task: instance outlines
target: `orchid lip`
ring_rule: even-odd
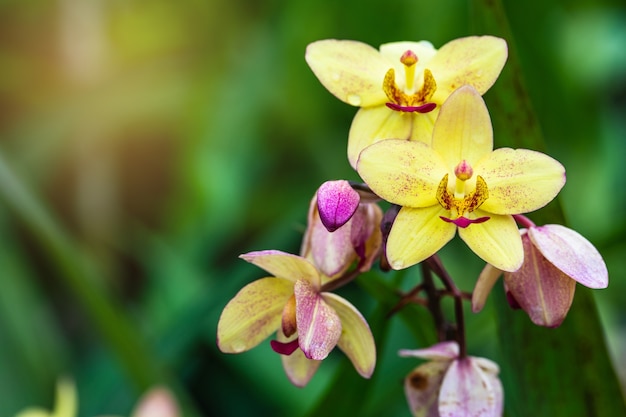
[[[449,223],[453,223],[457,226],[462,228],[466,228],[470,225],[476,223],[481,223],[485,222],[491,218],[488,216],[481,217],[476,219],[469,219],[465,217],[460,217],[456,219],[451,219],[441,216],[440,217],[441,219]]]
[[[299,346],[297,337],[295,340],[288,342],[280,342],[276,340],[271,340],[270,343],[272,349],[277,353],[288,356],[292,354]]]
[[[387,102],[386,105],[389,108],[396,111],[407,112],[411,112],[426,113],[430,112],[436,108],[437,104],[432,102],[424,104],[420,106],[402,106],[391,102]]]

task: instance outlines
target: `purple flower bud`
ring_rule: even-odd
[[[359,206],[360,198],[358,192],[353,189],[347,181],[343,180],[327,181],[320,186],[317,193],[317,203],[321,221],[328,231],[333,232],[350,220]]]

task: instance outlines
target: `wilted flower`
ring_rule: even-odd
[[[307,230],[304,237],[301,255],[310,260],[322,273],[323,284],[328,280],[332,280],[342,274],[358,259],[356,270],[360,272],[368,271],[379,253],[382,242],[380,227],[382,216],[382,211],[379,206],[366,199],[362,200],[358,192],[353,189],[347,181],[342,180],[337,181],[328,181],[321,185],[311,202],[309,210]]]
[[[417,417],[498,417],[502,416],[503,406],[503,394],[501,382],[498,377],[499,369],[497,364],[485,358],[473,357],[459,358],[459,348],[457,343],[453,341],[440,343],[428,348],[416,350],[400,350],[399,355],[405,357],[415,357],[430,360],[416,368],[405,378],[405,392],[412,414]]]
[[[380,51],[364,43],[347,40],[321,40],[308,45],[305,58],[314,73],[324,86],[339,99],[353,106],[361,107],[354,119],[349,133],[348,146],[348,158],[354,169],[361,150],[379,140],[391,138],[416,140],[430,144],[433,126],[440,106],[455,89],[465,84],[471,85],[481,94],[485,93],[497,79],[507,58],[507,45],[503,39],[490,36],[473,36],[454,40],[436,50],[430,42],[398,42],[381,45]]]
[[[336,345],[350,358],[358,373],[367,378],[371,377],[376,361],[374,340],[366,321],[354,306],[344,299],[334,294],[322,291],[322,276],[312,263],[301,257],[279,251],[269,250],[245,254],[240,257],[266,270],[274,276],[260,279],[245,286],[225,307],[219,320],[217,334],[217,342],[221,351],[227,353],[240,353],[255,347],[272,333],[277,332],[277,341],[272,341],[272,348],[283,355],[283,366],[291,382],[298,386],[306,385],[322,361]]]
[[[479,257],[503,270],[514,271],[522,265],[523,250],[519,232],[512,215],[531,211],[541,208],[553,199],[565,183],[565,171],[560,163],[547,155],[529,150],[504,148],[493,150],[492,129],[488,111],[480,94],[472,86],[463,86],[455,91],[443,105],[434,127],[432,148],[420,142],[401,140],[386,140],[375,143],[362,151],[357,166],[358,172],[371,189],[382,198],[402,207],[395,219],[387,241],[386,254],[393,269],[402,269],[420,262],[434,254],[453,238],[458,228],[460,236]]]
[[[560,225],[550,224],[542,226],[534,226],[520,230],[524,251],[524,262],[519,270],[512,272],[504,272],[504,282],[508,301],[515,307],[522,308],[529,316],[533,323],[541,326],[558,327],[565,318],[573,300],[576,282],[594,289],[606,288],[608,284],[608,272],[601,255],[593,245],[576,231]],[[481,273],[474,289],[472,300],[473,311],[478,312],[483,308],[486,298],[497,279],[503,272],[488,263]]]

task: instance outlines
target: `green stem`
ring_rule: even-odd
[[[459,345],[459,357],[463,358],[467,356],[466,341],[463,302],[464,295],[458,288],[449,274],[443,265],[439,256],[436,254],[426,260],[424,264],[439,277],[448,292],[451,293],[454,299],[456,328],[455,331],[455,337]]]

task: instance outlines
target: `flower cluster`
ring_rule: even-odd
[[[422,416],[502,416],[503,394],[495,362],[466,355],[462,302],[464,298],[436,255],[457,234],[486,265],[471,296],[474,313],[480,311],[496,279],[504,273],[506,296],[513,307],[523,309],[535,324],[554,328],[562,322],[572,302],[576,281],[593,289],[608,286],[608,274],[601,256],[589,242],[572,230],[558,225],[536,226],[522,214],[540,209],[555,198],[566,182],[565,168],[551,156],[529,149],[494,148],[491,118],[482,96],[495,83],[507,59],[507,42],[492,36],[472,36],[451,41],[437,50],[428,41],[383,44],[379,50],[357,41],[323,40],[308,45],[305,58],[315,75],[330,92],[344,102],[359,108],[348,134],[347,160],[365,182],[361,185],[341,180],[323,183],[312,198],[300,256],[275,250],[257,251],[240,256],[272,275],[247,284],[225,307],[218,323],[217,344],[224,353],[237,353],[251,349],[274,333],[271,348],[281,355],[284,370],[293,384],[304,387],[335,346],[345,353],[361,376],[370,378],[376,363],[376,346],[368,324],[354,305],[332,292],[370,269],[378,258],[382,269],[404,269],[420,263],[444,282],[445,293],[423,283],[397,304],[399,309],[421,291],[434,303],[422,303],[434,309],[442,296],[453,296],[456,302],[454,331],[439,330],[440,343],[428,348],[400,351],[400,355],[429,359],[406,377],[405,390],[412,413]],[[377,202],[381,200],[392,204],[384,215]],[[434,316],[441,317],[442,311],[431,311]]]

